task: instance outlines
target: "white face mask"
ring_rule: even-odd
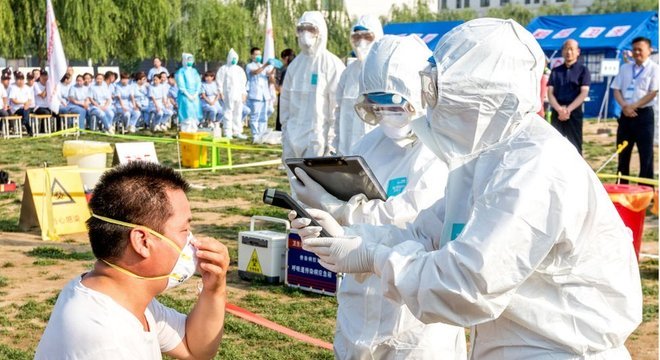
[[[314,34],[308,31],[303,31],[300,35],[299,33],[298,39],[299,45],[303,51],[308,51],[312,49],[316,42],[318,37]]]
[[[153,235],[164,241],[178,252],[179,256],[175,264],[169,274],[165,275],[150,277],[146,277],[138,275],[117,265],[111,263],[105,260],[101,259],[107,265],[129,276],[140,279],[147,280],[158,280],[168,278],[168,283],[166,289],[170,289],[181,284],[193,276],[197,268],[198,260],[196,254],[196,249],[193,245],[195,238],[191,231],[189,232],[186,240],[186,244],[181,248],[172,240],[150,228],[113,219],[94,214],[92,216],[106,222],[133,228],[143,228]]]
[[[182,248],[178,259],[169,275],[167,289],[170,289],[181,284],[193,276],[196,270],[198,262],[196,254],[196,248],[191,244],[196,241],[192,232],[189,232],[186,243],[183,248]]]
[[[396,142],[403,140],[409,139],[414,136],[412,133],[412,129],[409,123],[402,127],[395,127],[391,126],[386,123],[381,121],[380,125],[382,128],[385,135]]]
[[[363,39],[356,44],[355,45],[355,50],[356,56],[361,62],[365,59],[368,54],[372,44],[373,43],[367,40]]]

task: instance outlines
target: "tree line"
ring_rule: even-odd
[[[123,0],[52,0],[67,60],[91,60],[97,63],[115,62],[130,68],[142,59],[156,57],[178,60],[183,52],[195,54],[197,61],[216,60],[224,61],[230,48],[234,48],[242,60],[247,60],[251,46],[263,47],[265,30],[266,0],[153,0],[145,1]],[[45,24],[46,0],[0,0],[0,57],[9,58],[37,57],[42,66],[46,61],[46,37]],[[295,24],[304,11],[318,9],[318,0],[270,0],[276,50],[279,51],[287,47],[297,48]],[[330,32],[328,46],[334,53],[347,54],[350,49],[347,39],[350,22],[340,0],[324,0],[323,4],[328,14],[326,18]]]
[[[133,69],[141,59],[156,57],[178,60],[182,52],[194,53],[198,61],[224,61],[230,48],[234,47],[242,60],[248,59],[250,47],[262,47],[264,43],[266,0],[153,0],[145,1],[123,0],[52,0],[67,58],[71,60],[91,59],[97,63],[113,63]],[[0,57],[10,58],[37,57],[42,66],[46,61],[45,0],[0,0]],[[328,49],[342,58],[351,51],[348,36],[353,19],[349,19],[342,0],[270,0],[276,51],[289,47],[297,49],[295,23],[305,10],[320,10],[325,13],[328,26]],[[419,0],[414,6],[393,6],[388,16],[382,18],[383,24],[390,22],[441,21],[448,20],[469,20],[477,17],[476,11],[469,9],[436,11],[428,7],[427,1]],[[512,18],[525,25],[535,16],[553,14],[569,14],[573,11],[568,3],[560,6],[542,6],[536,13],[518,4],[508,4],[501,8],[488,9],[487,17]],[[596,0],[588,10],[589,13],[600,13],[651,10],[657,9],[657,0]]]

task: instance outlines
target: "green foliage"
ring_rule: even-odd
[[[0,13],[3,16],[0,16],[0,29],[3,29],[0,32],[0,53],[4,54],[8,54],[12,48],[9,44],[15,41],[16,34],[15,33],[15,21],[13,12],[11,11],[12,5],[10,0],[0,0]]]
[[[234,48],[244,62],[249,59],[249,51],[252,46],[263,47],[266,15],[266,0],[156,0],[148,1],[116,0],[78,1],[52,0],[66,56],[69,60],[87,60],[118,63],[124,68],[136,68],[138,60],[157,56],[166,59],[179,59],[182,52],[191,52],[199,61],[214,60],[224,61],[230,48]],[[45,0],[0,0],[0,29],[0,52],[11,57],[22,57],[30,55],[38,57],[40,65],[45,65],[46,38],[45,29]],[[276,54],[287,47],[297,50],[295,24],[305,10],[319,10],[317,0],[271,0],[271,8]],[[327,0],[321,3],[329,31],[328,50],[340,55],[348,53],[350,46],[347,40],[350,22],[341,0]],[[29,14],[29,16],[17,16],[13,14]]]
[[[477,14],[474,9],[444,10],[437,12],[430,9],[427,2],[422,0],[418,0],[414,6],[408,6],[406,3],[401,6],[393,5],[390,10],[389,17],[381,17],[381,22],[386,23],[390,22],[399,23],[433,21],[451,21],[462,20],[467,21],[476,18]]]
[[[595,0],[592,5],[588,7],[587,12],[593,14],[616,13],[626,12],[647,11],[658,10],[658,0]]]
[[[544,5],[540,7],[537,11],[537,16],[550,15],[568,15],[572,14],[573,10],[571,5],[567,3],[564,3],[560,5]]]
[[[118,39],[120,44],[117,55],[122,60],[152,57],[167,57],[167,46],[172,28],[171,19],[177,19],[179,15],[180,1],[162,0],[139,1],[127,0],[114,0],[115,4],[121,11],[121,20],[116,23],[120,33]]]
[[[248,35],[253,22],[250,18],[249,13],[238,4],[234,2],[225,4],[215,0],[182,0],[181,7],[181,16],[179,22],[173,26],[172,42],[174,46],[170,48],[170,55],[178,59],[182,52],[189,52],[196,56],[197,60],[224,60],[230,48],[234,47],[242,59],[246,59],[249,50],[245,40]]]
[[[53,247],[47,246],[42,247],[38,247],[34,248],[26,253],[29,256],[48,259],[76,260],[94,260],[95,258],[93,254],[89,251],[85,252],[66,252],[60,248]]]
[[[507,19],[512,19],[516,21],[521,25],[526,26],[535,16],[533,12],[525,7],[519,4],[513,4],[509,3],[504,6],[500,8],[492,8],[488,10],[487,15],[489,17]]]
[[[117,26],[123,21],[124,16],[113,0],[75,1],[58,0],[53,2],[54,10],[60,28],[60,32],[67,59],[91,59],[103,61],[117,56],[117,49],[123,45],[119,43],[121,26]],[[41,13],[40,18],[45,18],[45,14]]]

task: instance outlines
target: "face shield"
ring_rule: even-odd
[[[437,67],[435,65],[431,65],[426,69],[419,72],[421,83],[421,100],[423,107],[428,108],[433,108],[436,106],[438,98],[438,87],[437,83],[438,77]]]
[[[370,125],[377,125],[381,122],[395,128],[401,128],[409,124],[410,120],[415,112],[415,110],[411,103],[397,94],[379,93],[373,93],[360,96],[354,108],[361,120]]]

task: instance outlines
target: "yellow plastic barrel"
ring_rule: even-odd
[[[182,165],[189,168],[198,168],[201,166],[208,166],[208,155],[207,153],[208,147],[203,145],[193,144],[184,142],[180,142],[181,157]],[[203,138],[208,137],[208,133],[204,132],[191,133],[181,132],[180,134],[180,140],[186,140],[201,141]]]

